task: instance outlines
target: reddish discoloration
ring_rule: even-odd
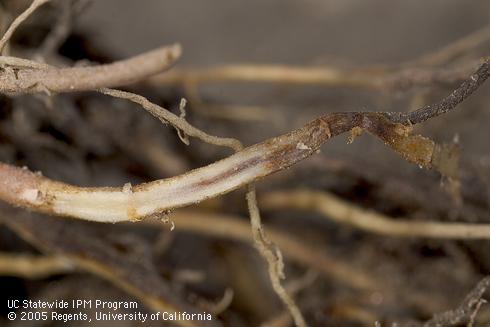
[[[236,166],[217,175],[207,179],[202,180],[197,183],[193,184],[191,188],[196,187],[196,188],[210,185],[215,184],[228,178],[232,176],[240,173],[250,167],[256,166],[258,164],[263,160],[259,157],[255,157],[243,162]]]
[[[41,212],[52,214],[57,214],[53,210],[53,203],[56,198],[54,194],[56,191],[69,189],[72,190],[78,188],[69,185],[52,181],[36,173],[31,172],[26,168],[20,168],[0,163],[0,199],[14,205],[18,205]]]
[[[0,163],[0,198],[10,203],[15,204],[23,203],[28,204],[22,195],[26,196],[29,192],[35,192],[37,197],[37,192],[39,191],[39,187],[43,178],[33,173],[26,169],[19,168]]]

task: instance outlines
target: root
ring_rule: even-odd
[[[267,210],[283,208],[315,211],[322,214],[324,218],[359,229],[378,234],[396,237],[415,237],[441,239],[458,239],[462,240],[477,239],[490,239],[490,224],[451,223],[397,219],[369,210],[364,209],[325,192],[306,190],[298,190],[287,192],[276,192],[270,193],[261,198],[260,205]]]
[[[20,66],[15,77],[5,74],[0,74],[0,93],[11,95],[29,94],[36,93],[43,93],[44,89],[38,86],[42,85],[53,93],[85,91],[94,90],[101,88],[115,87],[130,84],[146,78],[152,75],[163,71],[168,68],[180,57],[181,51],[181,46],[177,44],[159,48],[128,59],[104,65],[84,67],[58,68],[44,65],[42,69],[23,69]],[[40,65],[33,61],[32,67]]]
[[[255,246],[267,262],[269,275],[274,290],[290,311],[296,325],[300,327],[306,326],[306,323],[299,309],[294,301],[281,284],[281,279],[285,279],[284,270],[283,272],[284,265],[281,253],[278,248],[272,249],[270,241],[265,236],[261,222],[261,218],[257,204],[255,189],[253,185],[249,185],[247,195],[247,200],[251,223],[254,242]]]
[[[5,46],[10,39],[13,34],[20,24],[21,24],[38,8],[44,4],[50,1],[51,0],[33,0],[33,1],[29,7],[21,14],[15,19],[4,34],[0,40],[0,54],[2,54]]]

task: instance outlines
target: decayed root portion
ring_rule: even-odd
[[[133,83],[165,70],[171,66],[181,55],[181,48],[179,44],[162,47],[136,56],[128,59],[104,65],[81,67],[60,68],[48,67],[44,65],[39,66],[36,62],[30,67],[25,65],[11,68],[12,70],[5,69],[0,75],[0,93],[12,95],[29,93],[50,92],[56,93],[94,90],[106,87],[114,87]]]
[[[458,105],[472,94],[487,80],[490,75],[490,62],[488,58],[486,58],[478,69],[468,78],[462,82],[460,86],[440,101],[423,107],[415,111],[408,113],[389,113],[390,120],[397,123],[408,124],[416,124],[424,122],[430,119],[449,112],[455,109]]]

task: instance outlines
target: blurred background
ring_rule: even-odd
[[[178,114],[180,98],[187,98],[187,120],[210,134],[240,139],[247,146],[295,129],[313,118],[336,111],[410,111],[442,99],[467,78],[490,53],[490,1],[449,0],[441,1],[336,0],[204,1],[110,0],[98,1],[53,1],[42,7],[13,34],[11,55],[40,59],[59,67],[110,62],[176,42],[183,46],[183,56],[171,71],[127,88]],[[266,230],[284,253],[287,278],[284,282],[311,326],[348,326],[421,324],[437,313],[456,308],[478,281],[490,272],[489,241],[432,239],[378,234],[338,222],[316,206],[300,204],[298,190],[320,202],[332,199],[363,211],[370,210],[395,220],[490,223],[490,155],[488,140],[490,85],[485,85],[453,112],[415,127],[415,131],[441,143],[457,142],[461,150],[457,181],[444,179],[438,172],[425,170],[406,161],[372,136],[362,135],[349,145],[344,134],[328,142],[319,154],[256,184]],[[12,298],[45,299],[122,299],[138,301],[146,312],[162,311],[170,305],[182,311],[214,313],[217,326],[290,326],[292,322],[270,285],[264,262],[250,243],[244,189],[170,214],[165,219],[175,222],[175,229],[157,220],[138,224],[107,225],[43,216],[2,205],[0,221],[0,284],[3,303]],[[51,96],[0,97],[0,160],[41,172],[52,179],[84,186],[120,186],[127,182],[134,184],[174,176],[226,157],[232,152],[191,139],[190,146],[183,145],[173,128],[163,125],[135,104],[89,92]],[[233,77],[218,75],[225,67],[245,67],[261,73],[269,69],[332,72],[338,77],[325,81],[299,77],[288,80]],[[0,22],[2,31],[31,1],[2,0]],[[47,36],[59,25],[66,26],[66,34],[51,51],[41,51]],[[485,326],[490,322],[490,308],[482,304],[474,325]],[[1,305],[1,324],[26,325],[6,320],[7,308]],[[24,273],[30,265],[48,267],[39,273]],[[31,321],[28,325],[45,326],[61,324],[50,321]],[[24,269],[17,268],[16,260],[25,260]],[[117,325],[140,325],[129,321]]]

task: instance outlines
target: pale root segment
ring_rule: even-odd
[[[127,184],[122,187],[84,188],[53,181],[47,178],[23,168],[18,168],[0,163],[0,198],[10,203],[42,212],[100,222],[108,222],[133,221],[174,208],[188,205],[229,192],[260,178],[287,167],[311,155],[331,136],[327,124],[321,119],[317,119],[303,127],[290,133],[269,140],[247,148],[227,158],[212,164],[175,177],[134,186]]]

